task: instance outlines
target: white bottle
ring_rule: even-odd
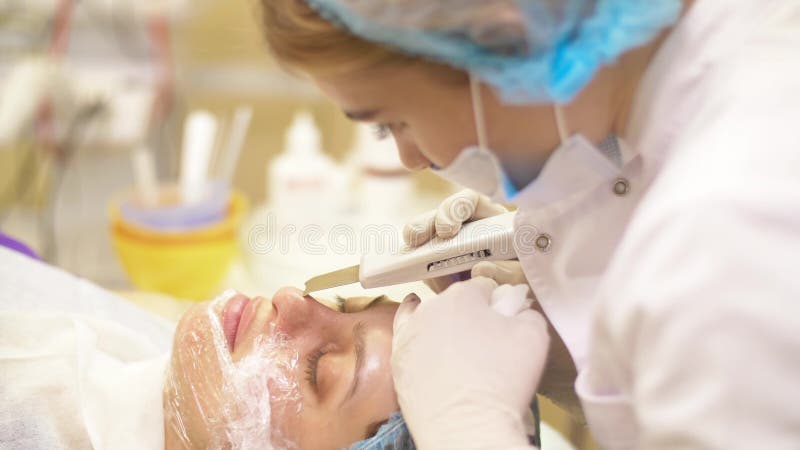
[[[411,172],[404,167],[399,157],[395,142],[390,138],[379,139],[375,134],[373,128],[365,125],[357,125],[355,144],[352,154],[355,161],[359,182],[359,200],[361,213],[369,223],[401,223],[413,215],[412,204],[415,193]]]
[[[339,212],[341,202],[342,170],[329,156],[323,153],[320,134],[310,114],[304,110],[297,113],[286,135],[286,146],[284,152],[275,158],[269,169],[268,180],[272,211],[284,222],[291,222],[297,225],[326,221]]]

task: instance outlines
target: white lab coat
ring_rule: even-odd
[[[800,2],[793,0],[697,0],[656,56],[641,85],[619,167],[596,150],[576,147],[553,154],[537,181],[520,193],[516,226],[529,238],[518,241],[520,260],[539,302],[570,350],[579,372],[576,384],[591,430],[603,449],[719,448],[800,449]]]

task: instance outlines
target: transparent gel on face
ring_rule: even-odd
[[[196,316],[187,326],[188,331],[176,339],[172,363],[165,381],[165,407],[166,426],[186,448],[237,449],[268,448],[290,449],[298,448],[273,421],[273,417],[288,417],[298,415],[302,409],[302,398],[298,383],[300,378],[299,353],[288,336],[275,332],[259,335],[247,354],[234,362],[228,346],[220,319],[222,310],[227,302],[237,294],[232,291],[227,291],[208,304],[204,314]]]

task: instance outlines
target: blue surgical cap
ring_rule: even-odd
[[[306,0],[308,4],[328,20],[367,40],[385,45],[405,53],[443,63],[470,72],[494,87],[505,101],[512,103],[561,103],[570,101],[588,84],[602,66],[612,63],[628,50],[646,44],[679,18],[682,8],[682,0]]]
[[[390,416],[386,423],[381,426],[375,436],[352,445],[348,450],[415,450],[415,446],[402,415],[399,411]]]

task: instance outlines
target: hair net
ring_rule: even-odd
[[[223,306],[237,293],[229,290],[211,302],[205,310],[193,315],[186,325],[186,332],[178,330],[171,365],[165,381],[165,425],[185,448],[234,449],[267,448],[298,448],[272,422],[272,418],[281,415],[297,416],[303,407],[297,381],[299,353],[288,338],[277,333],[256,341],[252,351],[237,361],[233,360],[224,333],[220,317]]]
[[[349,450],[415,450],[415,446],[409,431],[401,413],[396,411],[385,424],[381,426],[375,436],[352,445]]]
[[[409,54],[423,57],[469,71],[496,88],[505,100],[513,103],[568,102],[584,88],[602,66],[610,63],[629,49],[645,44],[678,19],[682,8],[682,0],[353,0],[305,0],[323,16],[366,40],[387,45]]]

